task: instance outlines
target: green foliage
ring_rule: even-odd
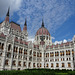
[[[10,71],[0,71],[0,75],[75,75],[75,71],[67,70],[60,70],[56,69],[58,70],[46,69],[24,69],[26,70],[18,71],[14,70]]]

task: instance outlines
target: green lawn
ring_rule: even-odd
[[[75,71],[67,70],[57,70],[45,69],[25,69],[27,70],[17,71],[13,71],[15,70],[9,71],[0,71],[0,75],[75,75]]]

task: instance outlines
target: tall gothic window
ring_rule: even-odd
[[[9,52],[11,48],[11,44],[9,44],[8,49]]]

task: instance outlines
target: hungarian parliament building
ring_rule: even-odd
[[[0,23],[0,70],[16,70],[33,69],[38,69],[42,68],[49,69],[58,69],[62,70],[63,69],[70,70],[74,70],[75,68],[75,57],[74,59],[75,55],[75,36],[71,39],[73,40],[65,43],[62,42],[61,44],[56,44],[56,46],[53,42],[52,44],[51,36],[48,30],[45,28],[43,20],[41,26],[37,31],[35,35],[35,37],[34,42],[30,41],[28,41],[27,23],[26,19],[25,21],[23,30],[22,31],[20,25],[14,22],[13,21],[9,22],[9,8],[7,13],[4,21]]]

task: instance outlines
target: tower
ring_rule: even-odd
[[[28,36],[27,27],[27,20],[25,19],[24,27],[23,30],[23,34],[26,36],[24,37],[27,41]]]
[[[3,34],[4,32],[4,36],[5,35],[9,34],[10,29],[9,18],[9,9],[8,7],[8,11],[6,15],[5,19],[2,24],[1,29],[0,29]]]

